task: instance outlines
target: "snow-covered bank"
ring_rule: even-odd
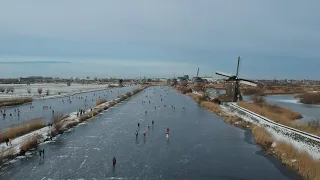
[[[65,118],[60,121],[59,122],[62,131],[59,131],[59,133],[63,133],[63,131],[66,131],[71,128],[79,124],[81,124],[81,122],[85,123],[84,121],[87,119],[99,114],[102,111],[109,108],[134,95],[140,92],[146,88],[147,87],[142,87],[140,88],[135,90],[130,93],[124,94],[126,95],[121,95],[117,98],[111,101],[103,103],[91,109],[86,110],[84,115],[79,117],[78,112],[73,112],[71,113]],[[22,145],[33,137],[37,136],[38,142],[38,143],[42,143],[50,140],[53,133],[52,132],[56,130],[54,125],[51,127],[47,126],[47,127],[42,128],[32,132],[16,138],[11,141],[12,145],[7,146],[6,143],[1,143],[0,146],[0,162],[1,160],[0,165],[3,161],[2,157],[9,157],[7,158],[18,156],[16,155],[20,154]],[[89,116],[84,120],[80,119],[84,116]],[[4,159],[5,162],[9,159]]]
[[[227,105],[222,105],[220,106],[223,111],[231,115],[237,116],[243,119],[244,120],[254,124],[258,126],[264,127],[273,137],[276,140],[283,141],[292,145],[297,149],[300,151],[304,151],[306,152],[315,159],[320,159],[320,143],[318,139],[310,137],[307,138],[301,134],[302,133],[292,131],[289,129],[269,122],[262,119],[258,116],[251,115],[255,113],[249,114],[248,114],[240,109],[230,105],[226,104]]]
[[[196,91],[193,91],[192,93],[199,96],[203,96],[204,95]]]
[[[111,87],[107,84],[71,84],[71,87],[66,84],[45,83],[43,84],[33,84],[29,85],[23,84],[4,84],[0,85],[2,87],[5,89],[9,87],[14,88],[14,92],[6,93],[5,92],[1,93],[0,94],[0,98],[10,98],[27,97],[31,97],[35,99],[42,99],[63,97],[73,95],[79,93],[89,92],[103,90],[108,88],[116,87],[118,87],[118,84],[112,84],[112,87]],[[42,91],[41,96],[38,92],[39,87]],[[48,96],[46,95],[47,91],[49,91],[49,95]]]
[[[59,98],[71,96],[78,94],[92,92],[105,90],[110,88],[106,87],[105,87],[103,88],[94,89],[90,90],[86,90],[82,91],[82,90],[70,93],[60,94],[50,95],[46,96],[48,95],[39,95],[33,96],[34,101],[35,100],[50,99]]]

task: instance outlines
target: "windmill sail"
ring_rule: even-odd
[[[219,75],[227,77],[232,77],[232,75],[230,74],[218,71],[217,70],[216,74]]]
[[[256,87],[257,85],[257,84],[249,81],[241,80],[240,79],[239,83],[247,85]]]
[[[236,77],[238,77],[239,73],[239,69],[240,59],[240,55],[238,58],[237,68],[236,73]]]

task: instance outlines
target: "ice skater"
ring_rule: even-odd
[[[5,141],[7,146],[9,145],[9,139],[8,137]]]
[[[113,157],[113,161],[111,162],[113,162],[113,166],[117,165],[116,164],[116,159],[117,158]]]

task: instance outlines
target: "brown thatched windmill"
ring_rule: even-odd
[[[240,84],[243,84],[256,87],[257,85],[254,81],[246,79],[240,78],[238,77],[239,73],[240,56],[239,58],[238,56],[238,61],[236,75],[232,75],[227,73],[217,71],[216,74],[219,75],[229,78],[227,79],[226,88],[226,93],[227,99],[231,101],[236,102],[239,100],[242,100],[242,97],[240,91]]]

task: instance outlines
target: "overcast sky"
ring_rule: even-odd
[[[175,75],[189,74],[191,77],[196,75],[197,67],[200,67],[200,76],[211,75],[217,70],[235,73],[237,57],[242,56],[240,76],[253,79],[260,78],[272,78],[320,79],[320,1],[314,0],[303,1],[299,0],[270,0],[266,1],[252,0],[112,0],[78,0],[28,1],[0,0],[0,77],[14,77],[34,75],[71,77],[102,76],[132,77],[147,76],[169,77]]]

